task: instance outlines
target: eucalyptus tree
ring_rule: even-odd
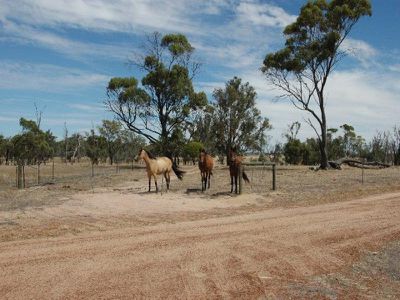
[[[307,121],[317,135],[320,153],[320,167],[324,169],[328,168],[327,141],[327,123],[325,89],[330,75],[345,54],[340,47],[348,36],[354,26],[362,16],[371,15],[371,5],[369,0],[310,0],[302,7],[296,21],[285,28],[284,32],[286,39],[285,47],[278,51],[266,55],[261,69],[270,83],[282,92],[281,97],[288,98],[295,107],[309,113],[310,117]]]
[[[107,151],[110,164],[112,165],[114,161],[118,151],[120,151],[122,147],[122,127],[119,121],[112,120],[102,120],[102,126],[99,126],[98,129],[101,136],[105,139],[107,147]]]
[[[170,138],[173,132],[189,120],[192,112],[203,107],[207,102],[206,95],[202,92],[196,93],[191,82],[199,66],[192,57],[194,49],[185,36],[181,34],[170,34],[163,36],[157,32],[147,38],[145,54],[139,57],[132,63],[145,73],[140,85],[135,77],[125,78],[112,78],[109,82],[107,89],[108,98],[105,103],[109,110],[131,131],[145,138],[152,144],[156,144],[164,154],[168,154],[170,150]]]
[[[85,148],[86,156],[90,158],[92,169],[92,176],[94,176],[94,167],[95,163],[97,165],[101,159],[107,156],[106,147],[106,142],[105,138],[101,136],[96,134],[94,129],[93,128],[90,132],[86,134],[86,139]]]
[[[54,153],[55,138],[50,131],[43,132],[38,126],[35,121],[24,119],[26,118],[20,118],[20,124],[22,128],[22,133],[15,135],[11,140],[13,147],[13,156],[17,163],[22,165],[35,163],[39,165],[44,162],[48,159],[51,158]]]
[[[225,88],[219,88],[214,90],[213,95],[215,101],[212,103],[213,109],[213,125],[214,139],[218,154],[225,155],[229,158],[229,148],[234,147],[241,152],[249,150],[261,151],[266,142],[266,137],[265,132],[272,128],[268,119],[261,116],[261,112],[256,106],[256,93],[254,88],[248,82],[243,84],[241,78],[235,77],[226,83]]]

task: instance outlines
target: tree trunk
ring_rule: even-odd
[[[319,95],[320,105],[321,117],[321,121],[320,125],[321,129],[321,136],[319,142],[320,151],[321,159],[321,163],[320,168],[322,169],[326,169],[328,168],[328,164],[327,143],[327,124],[325,111],[324,102],[322,91],[318,93]]]

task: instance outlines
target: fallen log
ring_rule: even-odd
[[[375,162],[363,162],[358,160],[345,158],[344,158],[334,161],[330,161],[328,162],[330,167],[336,169],[341,170],[343,164],[347,164],[349,166],[358,168],[369,169],[381,169],[390,167],[390,165],[388,164],[383,163],[374,161]]]

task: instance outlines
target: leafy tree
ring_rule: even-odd
[[[314,165],[318,164],[319,161],[320,163],[320,154],[318,142],[315,138],[310,138],[305,141],[304,145],[303,162],[304,165]]]
[[[0,135],[0,165],[4,164],[3,163],[3,158],[5,158],[6,154],[6,138],[5,140],[4,136]]]
[[[288,130],[285,136],[287,140],[286,144],[284,145],[283,152],[285,157],[285,161],[290,164],[300,164],[303,160],[304,153],[306,149],[305,148],[303,144],[297,137],[297,135],[300,129],[301,125],[298,121],[295,122],[288,126]]]
[[[43,162],[52,157],[53,153],[53,149],[52,147],[55,143],[55,138],[50,131],[43,132],[34,121],[21,118],[20,120],[20,124],[22,128],[22,133],[16,135],[12,138],[11,142],[13,146],[13,155],[15,160],[20,164],[28,164],[35,163],[39,165]]]
[[[110,164],[112,165],[116,156],[118,151],[120,150],[122,146],[121,133],[122,128],[120,123],[116,121],[104,120],[102,122],[102,126],[98,128],[100,135],[105,139],[107,146],[107,151]]]
[[[296,21],[285,28],[286,43],[284,48],[274,53],[267,54],[264,60],[262,70],[269,82],[283,92],[282,97],[288,97],[295,107],[301,110],[307,111],[318,124],[316,127],[310,118],[306,121],[314,130],[317,136],[320,150],[321,168],[326,169],[328,165],[327,142],[327,118],[325,108],[325,88],[330,75],[344,54],[339,48],[354,26],[362,16],[371,15],[371,5],[369,0],[311,0],[301,8],[300,13]]]
[[[123,130],[120,135],[121,137],[121,141],[122,143],[120,151],[117,152],[117,156],[118,160],[123,160],[127,161],[132,162],[141,148],[143,148],[146,144],[146,140],[142,137],[128,130]]]
[[[296,164],[296,165],[301,163],[303,159],[304,150],[304,146],[303,145],[299,139],[290,139],[284,146],[283,152],[285,157],[285,161],[290,164]]]
[[[95,132],[93,128],[87,135],[86,139],[85,150],[87,156],[90,159],[92,167],[92,177],[94,174],[94,168],[93,168],[95,164],[97,165],[102,158],[107,156],[106,147],[106,141],[104,137],[95,134]]]
[[[189,122],[186,128],[189,134],[189,140],[193,141],[197,141],[201,142],[208,151],[212,153],[216,153],[216,144],[215,146],[216,141],[209,137],[213,137],[215,133],[213,123],[213,117],[214,109],[212,105],[207,105],[204,109],[196,111],[196,113],[191,122]]]
[[[400,127],[395,126],[393,129],[393,135],[392,148],[394,155],[393,164],[398,166],[399,164],[400,166]]]
[[[244,84],[240,78],[235,77],[227,82],[224,89],[220,88],[214,90],[213,96],[215,100],[212,104],[214,110],[213,115],[213,123],[212,127],[214,132],[214,140],[218,154],[222,155],[226,154],[228,158],[230,148],[235,147],[240,151],[252,150],[261,151],[262,146],[266,144],[266,138],[265,131],[272,129],[268,119],[261,117],[261,113],[256,107],[256,93],[253,87],[248,82]]]
[[[170,138],[175,129],[185,124],[190,118],[191,113],[207,104],[206,94],[202,92],[196,93],[193,88],[192,80],[199,65],[193,62],[192,56],[194,49],[183,34],[170,34],[162,37],[159,33],[154,33],[148,40],[146,55],[133,63],[146,73],[141,82],[142,88],[139,87],[136,78],[112,78],[108,84],[106,105],[127,128],[135,133],[144,137],[152,144],[157,144],[163,154],[171,154]]]
[[[193,141],[186,144],[183,149],[183,157],[185,161],[192,161],[194,165],[195,163],[199,155],[200,150],[204,148],[204,145],[200,142]]]

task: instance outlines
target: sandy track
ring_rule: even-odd
[[[365,249],[378,249],[390,241],[400,239],[400,192],[350,201],[307,207],[274,209],[237,216],[126,229],[80,235],[75,237],[63,237],[47,239],[35,239],[0,243],[0,299],[86,298],[124,298],[141,297],[164,298],[202,298],[237,297],[256,298],[262,296],[279,298],[292,293],[293,286],[316,276],[339,271],[358,259]],[[328,295],[340,296],[343,291],[330,291]],[[345,293],[352,293],[351,286]]]

